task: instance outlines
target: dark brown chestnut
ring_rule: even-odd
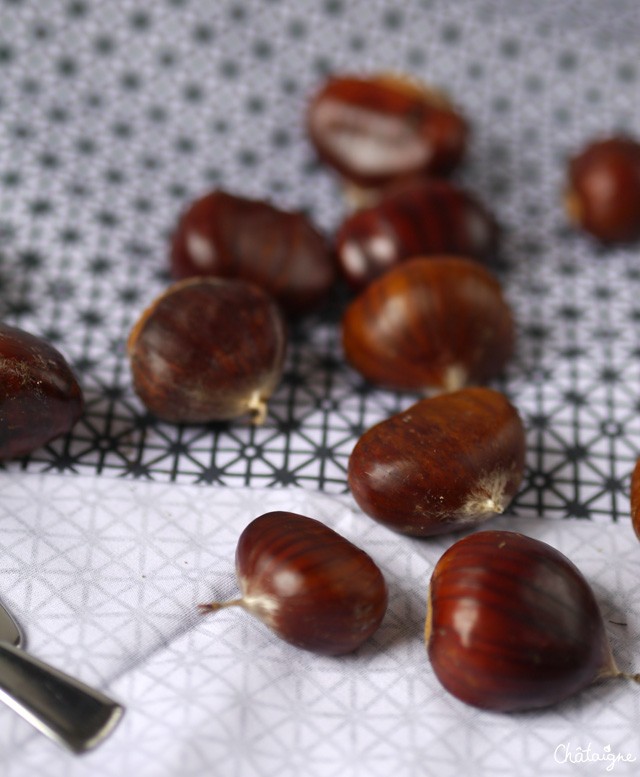
[[[601,613],[594,595],[584,576],[566,556],[544,542],[511,531],[481,531],[461,539],[448,549],[438,562],[431,577],[425,633],[428,654],[436,676],[447,690],[465,703],[484,709],[507,712],[545,707],[561,701],[601,679],[613,677],[626,677],[637,681],[639,677],[620,673],[613,659]]]
[[[475,196],[446,181],[433,179],[408,183],[390,190],[376,205],[358,211],[346,218],[336,234],[336,249],[340,268],[349,285],[355,289],[363,288],[372,280],[411,257],[445,254],[465,256],[487,261],[495,254],[498,240],[498,228],[495,219]]]
[[[510,307],[504,298],[500,283],[488,270],[475,261],[456,257],[413,258],[373,282],[350,303],[343,317],[342,332],[344,352],[349,363],[372,383],[399,390],[455,390],[471,384],[484,383],[500,374],[514,350],[514,323]]]
[[[181,217],[173,236],[170,261],[172,275],[177,279],[196,276],[211,276],[237,278],[255,283],[268,291],[290,315],[300,315],[316,308],[325,301],[337,278],[336,262],[327,242],[303,213],[284,211],[267,202],[249,199],[221,191],[213,191],[191,203]]]
[[[82,391],[72,370],[62,354],[45,340],[20,329],[6,324],[0,324],[0,459],[24,456],[60,436],[68,433],[81,416],[84,404]]]
[[[242,532],[236,549],[236,571],[241,598],[221,603],[215,602],[199,606],[204,613],[235,605],[241,606],[263,622],[282,639],[298,647],[321,654],[336,655],[352,652],[377,630],[385,614],[388,599],[387,586],[381,571],[369,555],[320,521],[291,512],[277,511],[267,513],[253,520]]]
[[[311,99],[307,112],[308,134],[321,159],[336,170],[348,182],[365,189],[380,189],[396,179],[417,174],[448,175],[458,166],[466,151],[469,133],[468,123],[443,93],[429,88],[412,78],[402,75],[381,74],[361,76],[344,74],[330,77]]]
[[[601,242],[611,244],[629,243],[640,239],[640,143],[629,137],[618,136],[591,142],[570,161],[565,201],[568,216],[572,222]]]
[[[525,430],[517,410],[503,394],[488,388],[476,387],[422,400],[408,409],[373,426],[360,437],[350,456],[348,468],[348,482],[353,497],[364,512],[389,528],[408,535],[424,537],[455,531],[479,524],[504,511],[518,490],[523,476],[525,461]]]
[[[630,505],[631,510],[632,526],[638,539],[640,540],[640,456],[636,461],[631,477],[631,482]]]
[[[245,281],[213,278],[193,278],[177,282],[156,299],[137,321],[129,336],[128,349],[135,390],[148,409],[161,419],[172,422],[195,423],[233,419],[250,413],[255,424],[263,423],[267,410],[267,401],[280,381],[286,345],[285,325],[278,306],[264,290]]]

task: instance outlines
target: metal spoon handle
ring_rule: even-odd
[[[91,749],[102,741],[116,725],[124,711],[122,707],[107,696],[37,659],[19,648],[0,642],[0,699],[48,737],[77,753]]]

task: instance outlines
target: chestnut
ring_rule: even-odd
[[[128,341],[128,350],[135,391],[148,409],[160,419],[171,422],[196,423],[234,419],[250,413],[255,424],[263,423],[267,410],[267,401],[278,384],[281,376],[286,346],[285,324],[277,304],[264,290],[245,281],[214,278],[193,278],[174,283],[145,310],[131,331]]]
[[[594,595],[584,576],[568,558],[547,543],[510,531],[480,531],[458,541],[447,550],[434,568],[429,587],[425,637],[429,659],[438,679],[449,692],[465,703],[484,709],[507,712],[540,708],[557,703],[601,679],[613,677],[639,678],[621,673],[613,659],[601,613]]]
[[[81,416],[84,405],[82,390],[71,368],[61,353],[45,340],[16,327],[0,323],[0,459],[24,456],[60,436],[68,433]]]
[[[640,143],[629,137],[615,136],[590,143],[570,161],[565,199],[566,210],[571,221],[599,241],[609,244],[622,244],[640,240]]]
[[[326,300],[337,278],[337,269],[334,257],[327,242],[303,213],[283,211],[265,201],[253,200],[218,190],[193,201],[180,218],[172,239],[170,258],[171,273],[175,279],[197,276],[212,276],[242,279],[263,287],[282,305],[284,311],[292,315],[300,315],[318,307]]]
[[[375,278],[409,258],[428,255],[453,254],[488,261],[496,251],[498,239],[498,228],[495,219],[478,199],[470,193],[446,181],[433,179],[408,183],[393,188],[376,204],[356,212],[345,219],[336,235],[336,251],[341,272],[352,288],[361,289]]]
[[[372,383],[397,390],[455,390],[474,383],[484,383],[499,375],[512,355],[515,338],[512,312],[503,295],[500,283],[486,268],[472,260],[455,257],[419,257],[400,265],[374,281],[348,305],[342,320],[342,336],[344,352],[349,363]]]
[[[386,612],[388,593],[383,574],[369,555],[319,520],[291,512],[273,511],[262,515],[252,521],[240,535],[236,551],[236,571],[241,598],[225,602],[216,602],[200,605],[201,612],[209,612],[230,606],[241,606],[264,623],[280,638],[298,647],[323,655],[338,655],[354,651],[377,630]]]
[[[336,170],[344,180],[366,190],[380,189],[395,180],[417,174],[448,175],[457,167],[465,154],[469,133],[468,123],[442,92],[429,88],[406,75],[376,74],[368,76],[344,74],[330,77],[312,97],[307,110],[308,135],[321,160]]]
[[[373,426],[361,436],[350,455],[348,467],[348,484],[355,501],[365,513],[389,528],[407,535],[425,537],[468,528],[504,511],[518,490],[523,476],[525,461],[525,430],[518,411],[500,392],[485,387],[474,387],[422,400],[405,410]]]
[[[633,530],[640,541],[640,456],[636,461],[631,477],[631,484],[630,503],[632,523]]]

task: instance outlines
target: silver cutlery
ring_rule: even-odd
[[[0,699],[46,736],[78,754],[93,748],[103,741],[115,727],[123,715],[124,707],[100,692],[33,657],[24,650],[24,636],[19,626],[4,606],[0,603]]]

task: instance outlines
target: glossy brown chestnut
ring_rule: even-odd
[[[343,318],[342,332],[344,352],[349,363],[371,382],[391,389],[427,391],[431,389],[456,390],[467,385],[487,382],[502,371],[512,354],[515,340],[513,317],[498,280],[485,268],[473,260],[453,257],[413,258],[373,282],[350,303]]]
[[[430,584],[425,632],[428,654],[437,677],[448,691],[467,704],[486,709],[507,712],[538,708],[555,704],[605,677],[628,677],[618,670],[611,653],[602,617],[592,590],[580,571],[567,557],[546,543],[509,531],[482,531],[461,539],[446,551],[435,567]]]
[[[361,436],[351,454],[348,467],[348,482],[353,497],[364,512],[389,528],[408,535],[424,537],[455,531],[479,524],[504,511],[517,492],[523,476],[525,461],[525,430],[517,409],[500,393],[489,388],[476,387],[422,400],[405,411],[375,425]]]
[[[428,88],[407,76],[379,74],[367,77],[348,75],[330,77],[313,97],[308,107],[307,118],[308,134],[321,159],[336,170],[347,181],[365,188],[381,188],[396,179],[416,174],[445,175],[453,171],[464,156],[468,142],[469,128],[466,121],[443,94]]]
[[[491,258],[497,249],[498,227],[494,218],[475,196],[446,181],[431,179],[402,185],[387,193],[377,204],[354,213],[343,222],[336,236],[336,247],[340,269],[351,287],[359,289],[367,285],[370,281],[409,258],[420,256],[444,254],[466,256],[482,260]]]
[[[172,422],[195,423],[233,419],[250,413],[255,423],[261,423],[266,416],[268,399],[280,381],[286,345],[285,326],[278,306],[264,290],[243,281],[213,278],[194,278],[177,282],[151,304],[132,329],[127,343],[135,391],[148,409],[161,419]]]
[[[173,276],[178,279],[196,276],[211,276],[237,278],[252,282],[266,289],[282,306],[287,313],[299,315],[318,307],[327,297],[337,278],[336,262],[327,242],[304,214],[280,210],[267,202],[248,199],[222,191],[213,191],[193,202],[182,215],[173,236],[170,262]]]
[[[612,137],[591,143],[570,161],[565,202],[569,218],[578,226],[601,242],[610,244],[634,242],[640,239],[640,143],[629,137]]]
[[[46,341],[22,330],[5,324],[0,324],[0,458],[5,459],[23,456],[64,434],[68,433],[80,417],[83,410],[83,397],[81,389],[72,370],[62,354]]]
[[[382,573],[369,555],[320,521],[290,512],[277,511],[264,514],[250,523],[241,534],[236,551],[236,572],[242,598],[226,602],[201,605],[201,610],[208,612],[234,605],[241,606],[263,622],[282,639],[298,647],[324,655],[338,655],[354,651],[377,630],[385,614],[388,597],[386,584]]]
[[[631,484],[630,503],[632,523],[633,528],[637,537],[640,541],[640,458],[638,458],[634,467],[631,478]]]

